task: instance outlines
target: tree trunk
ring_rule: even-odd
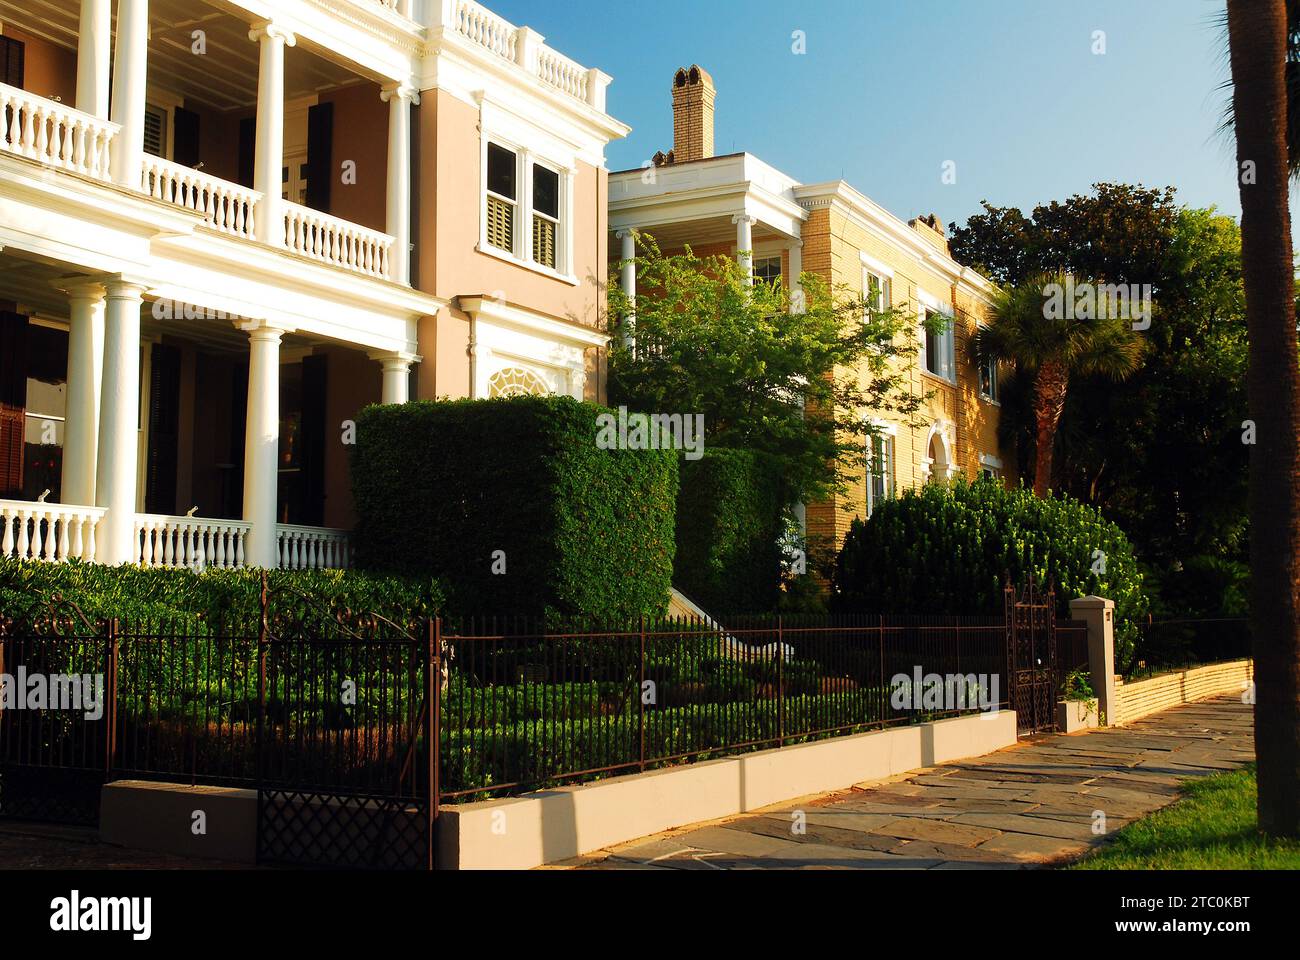
[[[1057,361],[1049,361],[1042,364],[1035,377],[1034,392],[1034,411],[1036,426],[1034,492],[1037,497],[1047,497],[1051,484],[1054,440],[1064,407],[1068,389],[1069,373],[1065,365]]]
[[[1284,76],[1287,21],[1285,0],[1228,0],[1228,21],[1242,221],[1242,253],[1249,339],[1248,414],[1255,424],[1255,444],[1250,450],[1249,504],[1251,567],[1251,619],[1256,675],[1255,732],[1258,778],[1258,813],[1260,828],[1272,836],[1300,836],[1300,360],[1297,342],[1287,164],[1287,102]]]

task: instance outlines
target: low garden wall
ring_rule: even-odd
[[[1234,661],[1197,667],[1129,683],[1116,678],[1114,716],[1108,718],[1110,725],[1122,725],[1170,707],[1228,693],[1244,693],[1254,678],[1253,661],[1248,658]]]

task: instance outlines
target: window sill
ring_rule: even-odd
[[[1001,407],[1000,401],[989,397],[985,394],[982,393],[978,395],[981,402],[994,407]]]
[[[939,374],[933,373],[926,369],[922,368],[921,371],[922,376],[945,386],[955,388],[959,385],[955,379],[951,380]]]
[[[532,261],[520,259],[512,254],[494,247],[489,244],[476,244],[475,249],[478,253],[496,258],[512,265],[526,269],[552,279],[577,287],[579,282],[575,276],[561,273],[556,270]]]

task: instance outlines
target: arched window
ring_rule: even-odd
[[[532,371],[521,367],[506,367],[490,376],[488,396],[492,398],[499,398],[519,396],[544,396],[552,392],[544,380]]]

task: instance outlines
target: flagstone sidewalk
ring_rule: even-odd
[[[1044,866],[1077,857],[1122,826],[1175,800],[1182,781],[1236,768],[1254,759],[1253,708],[1234,697],[1222,697],[1173,708],[1123,727],[1036,738],[983,757],[929,768],[709,824],[690,826],[555,865],[550,868],[623,869],[1015,869]]]

